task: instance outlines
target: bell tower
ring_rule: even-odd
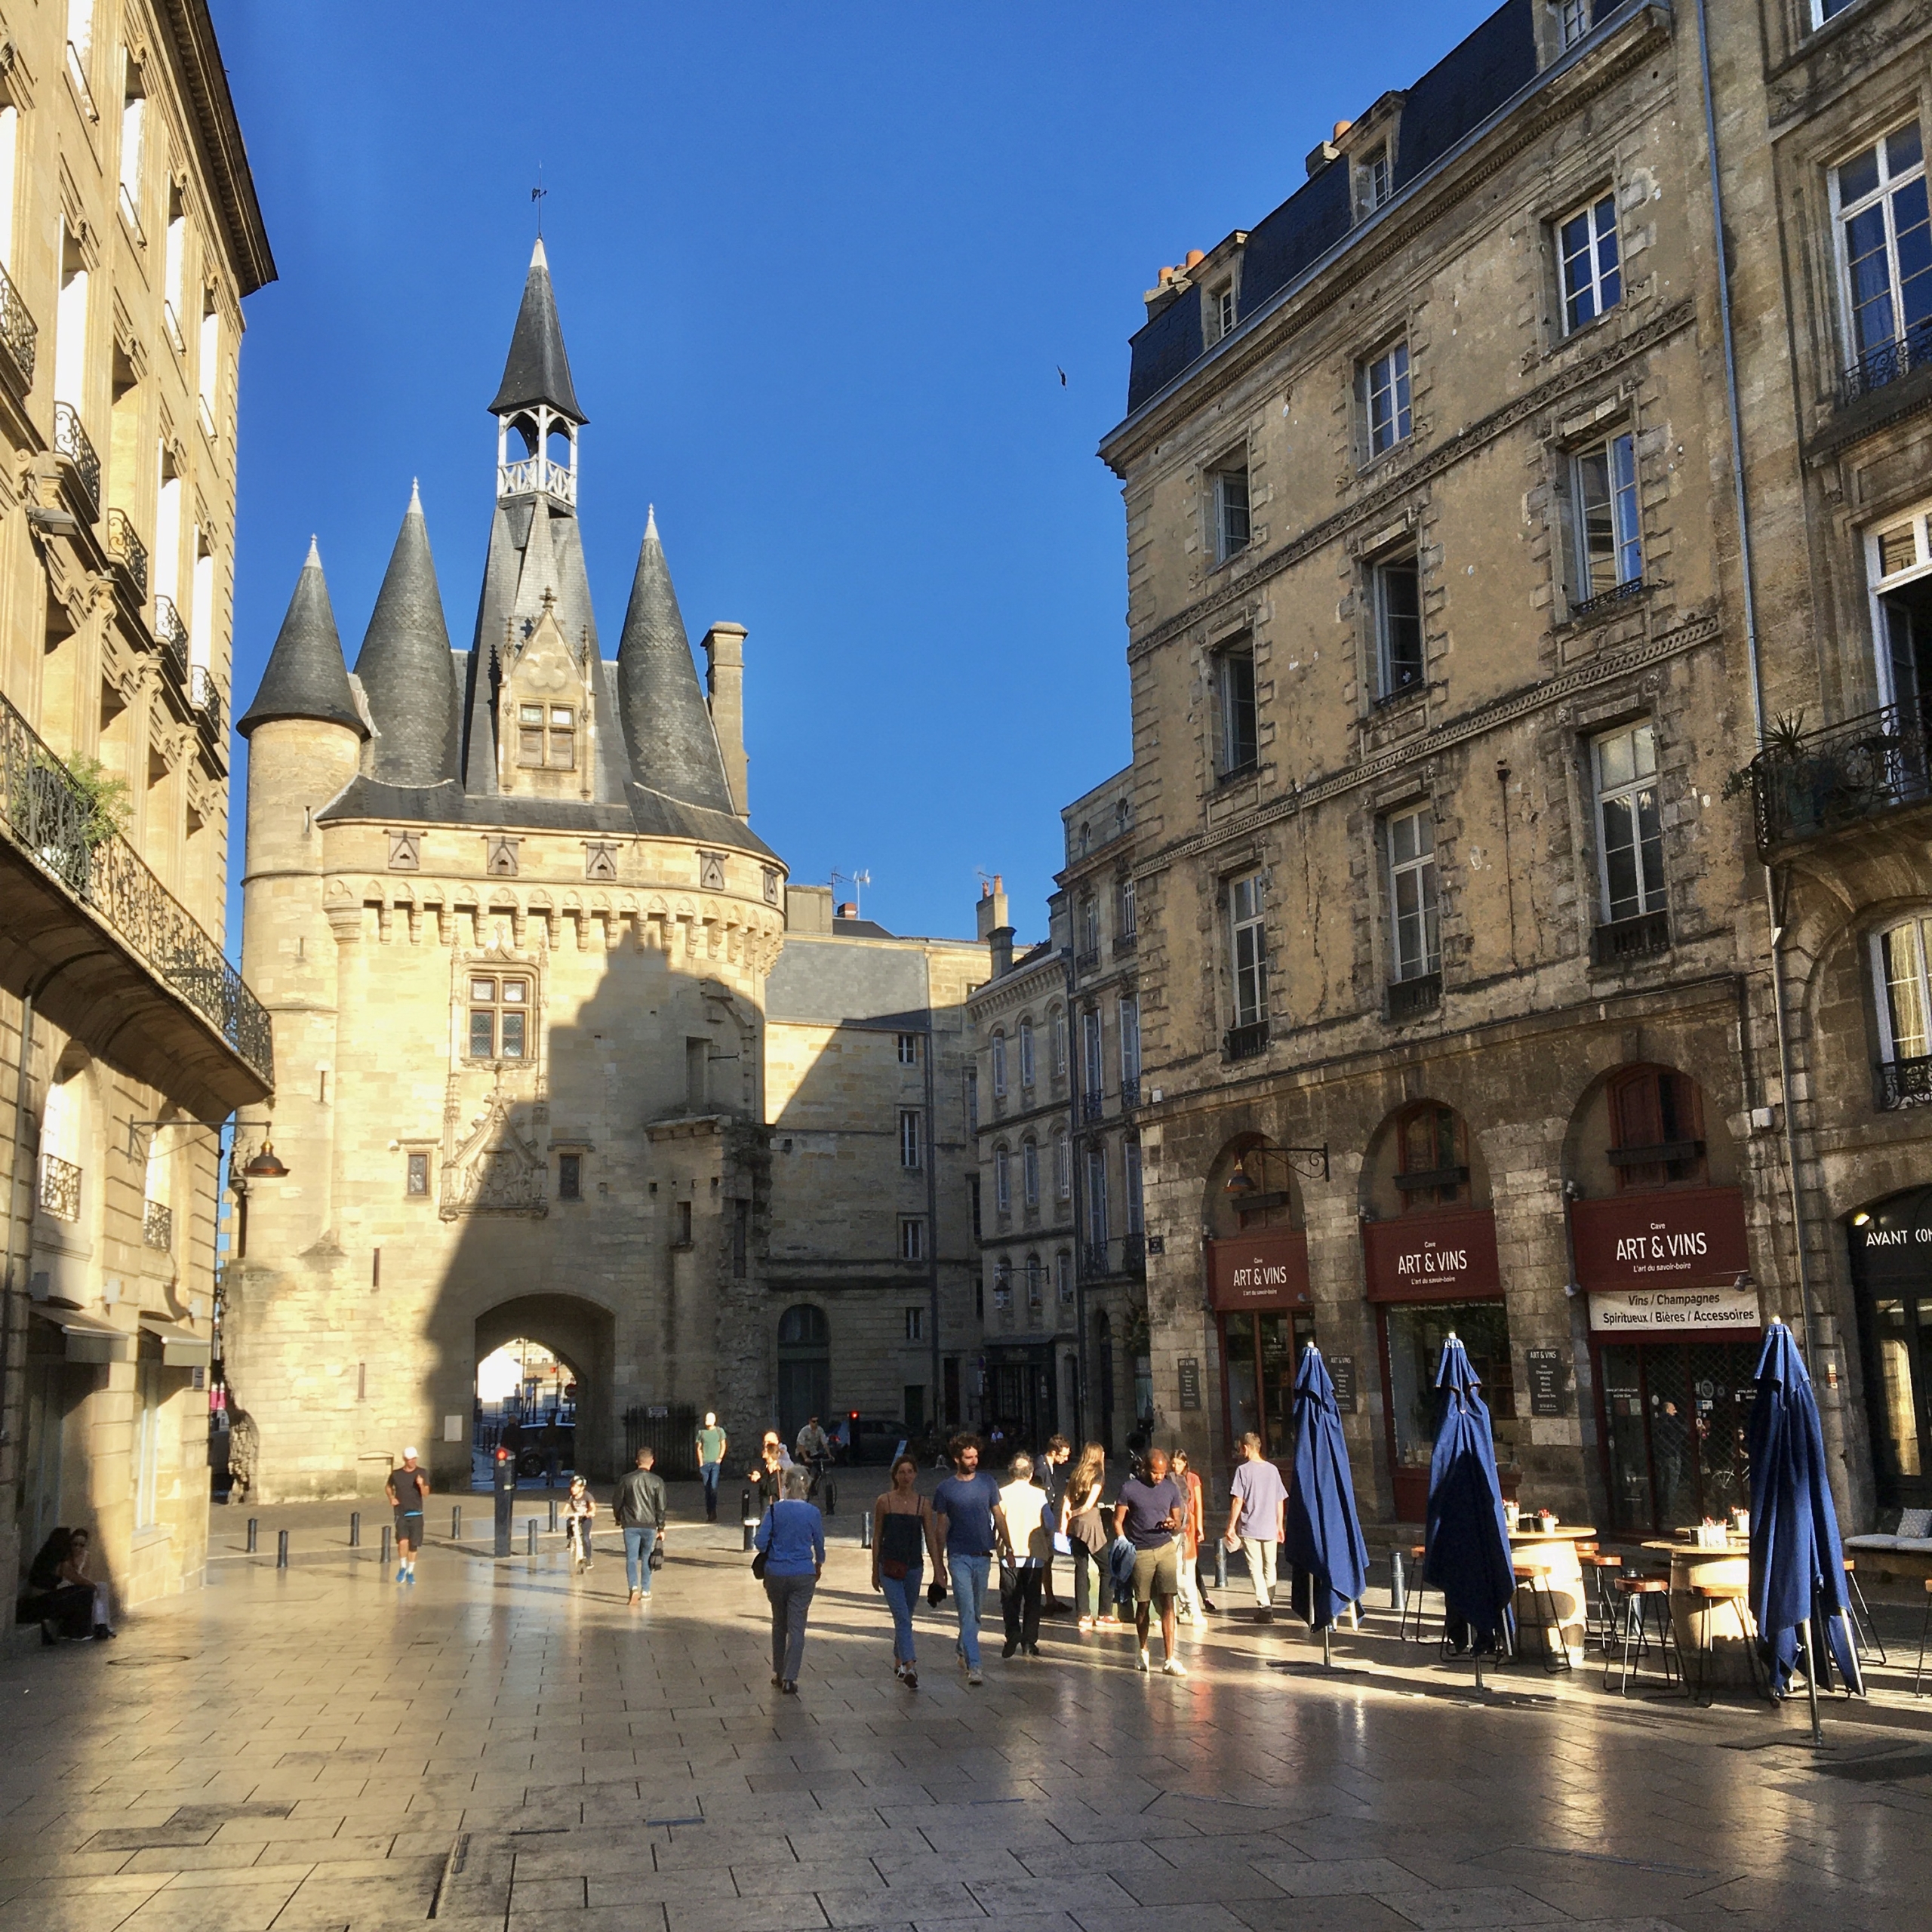
[[[499,502],[541,495],[574,509],[578,488],[578,432],[586,420],[577,401],[541,236],[535,245],[502,381],[491,409],[497,420]]]

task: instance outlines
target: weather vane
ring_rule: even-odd
[[[540,162],[538,183],[531,189],[531,198],[535,207],[538,238],[541,238],[543,216],[542,202],[549,191],[542,185],[541,174],[542,165]]]

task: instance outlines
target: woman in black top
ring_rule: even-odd
[[[934,1526],[930,1500],[916,1490],[917,1464],[911,1455],[901,1455],[893,1465],[891,1488],[877,1498],[874,1505],[872,1586],[885,1595],[894,1617],[895,1676],[910,1690],[918,1688],[912,1626],[913,1612],[920,1592],[925,1552],[933,1538]]]
[[[107,1621],[103,1591],[85,1574],[91,1540],[87,1530],[59,1527],[51,1533],[29,1568],[27,1592],[22,1602],[23,1621],[36,1617],[42,1623],[43,1643],[53,1645],[63,1638],[108,1638],[115,1635]]]

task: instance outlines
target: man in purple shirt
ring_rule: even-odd
[[[1186,1502],[1181,1490],[1168,1474],[1169,1459],[1167,1451],[1156,1447],[1147,1453],[1145,1476],[1133,1476],[1121,1485],[1115,1511],[1115,1534],[1128,1539],[1136,1550],[1133,1580],[1138,1650],[1137,1667],[1143,1675],[1149,1671],[1149,1641],[1151,1598],[1158,1597],[1165,1657],[1163,1673],[1177,1678],[1188,1675],[1177,1658],[1175,1598],[1178,1590],[1178,1546],[1175,1539],[1185,1520]]]
[[[1272,1623],[1272,1590],[1275,1578],[1277,1548],[1284,1534],[1287,1492],[1278,1468],[1263,1457],[1260,1436],[1250,1431],[1240,1438],[1244,1459],[1234,1472],[1230,1489],[1231,1507],[1224,1542],[1231,1551],[1238,1545],[1244,1554],[1257,1601],[1257,1622]]]

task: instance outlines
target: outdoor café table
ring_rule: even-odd
[[[1548,1532],[1535,1528],[1529,1518],[1509,1534],[1512,1558],[1547,1565],[1549,1574],[1532,1589],[1527,1583],[1518,1585],[1515,1601],[1518,1654],[1534,1660],[1542,1652],[1554,1657],[1555,1650],[1546,1635],[1540,1634],[1534,1644],[1525,1640],[1525,1631],[1545,1632],[1549,1601],[1553,1598],[1564,1644],[1574,1667],[1582,1665],[1586,1637],[1587,1594],[1577,1544],[1595,1540],[1597,1531],[1589,1526],[1559,1524]]]
[[[1693,1585],[1749,1586],[1749,1537],[1730,1534],[1724,1548],[1698,1547],[1693,1532],[1684,1531],[1675,1540],[1644,1542],[1644,1550],[1668,1553],[1672,1631],[1680,1653],[1694,1671],[1707,1667],[1714,1683],[1743,1686],[1752,1682],[1749,1651],[1740,1634],[1737,1607],[1728,1602],[1700,1607],[1688,1594]],[[1694,1661],[1708,1635],[1712,1652],[1706,1665]]]

